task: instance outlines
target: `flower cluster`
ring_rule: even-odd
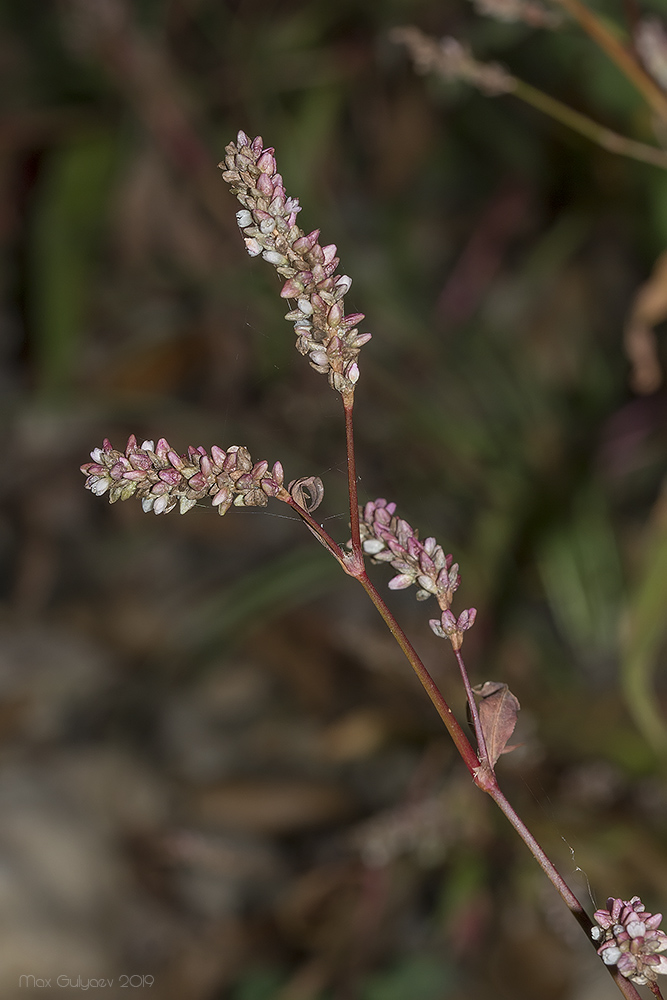
[[[459,568],[451,554],[445,555],[441,546],[431,536],[421,543],[418,534],[406,521],[395,516],[396,505],[381,498],[366,504],[364,508],[360,508],[360,533],[364,552],[368,554],[374,563],[388,562],[399,574],[392,578],[388,585],[390,589],[404,589],[412,585],[418,585],[417,600],[424,600],[433,594],[443,609],[449,608],[454,594],[460,583]]]
[[[156,514],[167,513],[178,504],[182,515],[202,499],[209,496],[221,515],[225,514],[230,506],[266,506],[269,497],[288,498],[283,485],[284,474],[280,462],[276,462],[270,472],[266,460],[254,464],[246,447],[234,445],[225,451],[214,445],[209,455],[203,447],[190,447],[186,455],[179,456],[162,437],[155,446],[149,439],[138,446],[135,436],[131,434],[124,453],[114,449],[106,438],[102,448],[95,448],[91,453],[92,462],[81,466],[82,473],[87,477],[85,486],[98,496],[108,491],[110,503],[136,496],[141,499],[144,512],[152,511]]]
[[[396,505],[380,498],[360,508],[360,534],[363,550],[374,563],[387,563],[398,572],[388,583],[390,589],[399,590],[417,584],[417,600],[424,600],[435,595],[442,610],[441,618],[430,620],[429,624],[434,633],[442,638],[449,638],[455,650],[461,649],[463,633],[472,627],[476,616],[476,609],[465,610],[456,618],[449,609],[460,582],[459,568],[451,554],[446,555],[433,536],[420,541],[417,532],[404,520],[395,515]]]
[[[415,27],[408,26],[394,29],[391,36],[395,42],[404,44],[408,50],[418,73],[436,72],[446,80],[455,81],[459,80],[472,85],[488,96],[496,96],[515,91],[516,80],[500,64],[479,62],[473,57],[468,48],[453,37],[445,37],[438,41],[428,36]]]
[[[663,916],[659,913],[652,915],[645,912],[645,907],[638,895],[627,901],[612,897],[607,900],[607,909],[597,910],[593,916],[597,924],[590,932],[595,942],[601,942],[597,950],[605,965],[615,965],[622,975],[640,985],[656,980],[657,975],[667,974],[667,956],[658,954],[667,951],[667,934],[658,928]]]
[[[475,608],[463,610],[457,619],[449,609],[443,611],[440,619],[429,619],[429,625],[434,633],[441,638],[448,637],[455,651],[459,651],[463,643],[463,633],[473,627],[477,612]]]
[[[227,145],[225,161],[218,165],[223,169],[223,177],[244,208],[237,213],[237,221],[244,235],[246,247],[251,256],[262,255],[286,280],[280,293],[282,298],[295,299],[298,307],[284,317],[295,324],[297,350],[309,358],[311,366],[328,377],[333,388],[342,393],[351,393],[359,377],[357,359],[361,346],[371,339],[370,333],[360,334],[357,327],[364,314],[344,315],[344,297],[351,287],[351,277],[335,274],[339,263],[334,243],[323,247],[319,244],[319,229],[306,235],[296,224],[296,215],[301,210],[297,199],[286,196],[281,174],[277,173],[273,148],[264,148],[261,136],[251,139],[240,130],[235,141]]]

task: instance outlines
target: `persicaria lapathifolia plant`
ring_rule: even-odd
[[[270,498],[285,502],[298,514],[346,572],[363,586],[412,666],[448,730],[475,784],[492,798],[518,832],[581,926],[594,942],[623,996],[639,1000],[634,983],[647,983],[659,997],[656,976],[667,972],[667,960],[657,954],[667,949],[667,935],[656,929],[661,915],[647,916],[637,896],[628,903],[610,899],[609,910],[595,913],[595,924],[501,791],[494,769],[500,755],[513,749],[508,745],[520,705],[504,683],[488,681],[472,689],[461,652],[465,634],[474,624],[476,613],[474,607],[456,614],[450,609],[461,580],[458,565],[431,536],[421,541],[416,530],[396,513],[396,506],[382,497],[359,507],[354,453],[353,422],[354,393],[359,379],[358,354],[371,335],[357,331],[363,315],[344,313],[344,297],[351,285],[350,277],[336,274],[339,262],[334,244],[320,246],[318,229],[306,235],[296,224],[299,201],[287,195],[271,148],[239,131],[236,142],[228,144],[222,173],[243,206],[237,217],[249,254],[267,259],[284,279],[280,295],[294,304],[286,317],[295,326],[297,350],[308,358],[313,369],[328,376],[330,385],[341,395],[345,418],[351,539],[340,546],[311,515],[324,496],[321,480],[312,476],[290,481],[286,487],[281,462],[253,461],[245,446],[190,447],[180,456],[164,438],[140,444],[131,436],[123,453],[106,441],[91,453],[92,462],[82,466],[87,488],[97,495],[108,494],[111,503],[137,496],[146,512],[167,513],[177,507],[182,515],[202,501],[210,502],[223,515],[233,506],[266,506]],[[376,563],[387,563],[395,573],[388,585],[391,590],[415,586],[418,601],[435,598],[441,614],[428,622],[436,636],[449,639],[460,670],[475,731],[475,749],[391,611],[367,575],[364,556]]]

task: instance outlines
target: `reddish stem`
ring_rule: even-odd
[[[473,717],[481,758],[477,754],[430,674],[380,594],[368,577],[364,565],[359,526],[359,514],[353,436],[353,393],[343,395],[345,413],[351,526],[353,551],[349,555],[335,542],[317,521],[284,490],[277,496],[294,509],[320,541],[337,560],[347,574],[357,579],[367,592],[412,667],[447,729],[475,784],[489,795],[504,814],[524,842],[591,942],[590,932],[593,925],[582,905],[502,792],[490,762],[477,707],[464,663],[459,651],[455,652]],[[621,993],[629,1000],[642,1000],[632,983],[621,975],[615,966],[606,966]]]
[[[360,536],[359,509],[353,427],[354,390],[342,395],[345,417],[346,443],[347,462],[351,536],[353,552],[363,567],[363,553]]]
[[[471,744],[430,674],[381,596],[364,571],[356,577],[369,595],[388,627],[391,633],[404,653],[445,725],[473,779],[480,767],[480,761]]]
[[[466,692],[467,699],[470,710],[477,741],[478,755],[481,762],[487,764],[489,768],[493,771],[493,765],[490,760],[485,738],[481,724],[478,708],[463,659],[459,650],[454,650],[461,674]]]

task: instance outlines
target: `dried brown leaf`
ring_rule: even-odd
[[[478,696],[480,722],[484,736],[491,766],[494,767],[500,755],[516,748],[506,746],[515,728],[520,704],[518,700],[510,691],[507,684],[500,682],[487,681],[473,688],[473,692]]]

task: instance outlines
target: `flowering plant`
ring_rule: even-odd
[[[351,539],[341,545],[312,517],[323,496],[322,482],[313,476],[292,480],[286,485],[282,463],[254,462],[245,446],[190,447],[180,456],[164,438],[139,444],[132,434],[123,453],[106,441],[91,452],[91,461],[82,466],[87,488],[97,495],[107,494],[111,503],[137,497],[145,511],[164,515],[177,507],[182,515],[206,499],[224,516],[232,506],[266,506],[271,498],[287,504],[296,512],[349,576],[357,580],[375,605],[417,675],[450,734],[476,786],[492,798],[521,837],[597,950],[624,997],[639,998],[633,983],[646,984],[660,997],[656,976],[667,972],[667,935],[658,929],[662,915],[647,915],[638,896],[628,902],[610,898],[607,910],[597,910],[593,921],[502,792],[495,771],[499,756],[514,749],[507,745],[516,724],[519,702],[503,683],[489,681],[472,688],[462,654],[465,633],[475,624],[476,608],[464,609],[456,615],[451,608],[461,581],[458,563],[430,536],[421,542],[417,531],[396,513],[396,505],[382,497],[359,506],[353,434],[354,398],[360,375],[359,354],[372,335],[358,332],[363,314],[345,314],[344,301],[352,280],[339,272],[335,244],[320,246],[318,229],[306,235],[296,224],[299,200],[286,194],[272,148],[265,148],[261,137],[249,138],[242,130],[227,147],[222,174],[243,207],[236,215],[250,256],[262,256],[284,280],[280,296],[293,302],[285,318],[294,325],[297,349],[341,396],[345,421]],[[387,585],[394,590],[416,587],[417,601],[435,598],[441,615],[428,621],[436,637],[449,639],[464,684],[475,737],[474,748],[413,646],[366,572],[365,556],[375,563],[389,565],[395,573]]]

